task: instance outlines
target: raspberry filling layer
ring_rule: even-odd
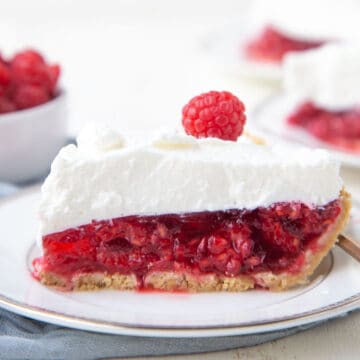
[[[283,34],[271,26],[266,26],[260,34],[260,35],[248,43],[245,48],[245,53],[248,58],[253,60],[280,63],[285,54],[291,51],[302,51],[319,47],[325,43],[325,41],[312,41],[295,39]]]
[[[73,276],[80,273],[103,272],[109,273],[136,274],[140,289],[144,286],[144,277],[154,271],[188,271],[195,275],[214,273],[231,277],[241,274],[253,274],[266,270],[276,273],[285,271],[295,273],[301,270],[304,260],[304,251],[309,249],[314,251],[318,249],[317,239],[333,224],[341,210],[340,200],[336,200],[324,206],[313,208],[299,202],[277,203],[269,207],[252,210],[234,210],[153,216],[129,216],[106,221],[94,221],[90,224],[48,235],[43,238],[44,253],[42,258],[36,259],[34,263],[34,274],[37,278],[41,272],[49,272],[65,278],[70,284]]]
[[[347,151],[360,153],[360,108],[355,108],[345,111],[330,111],[317,107],[312,102],[307,102],[300,105],[287,119],[288,124],[302,128],[321,140]]]

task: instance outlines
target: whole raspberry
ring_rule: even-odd
[[[34,63],[41,64],[45,64],[45,62],[43,56],[37,51],[32,49],[28,49],[20,52],[15,55],[12,60],[12,63],[23,62],[23,61],[32,63],[33,65]]]
[[[9,84],[11,77],[10,71],[8,67],[3,63],[0,60],[0,85],[6,86]]]
[[[14,95],[14,102],[18,109],[22,109],[29,108],[34,106],[39,105],[48,101],[50,97],[47,91],[44,87],[35,85],[23,85],[18,87]]]
[[[29,61],[27,57],[19,57],[16,61],[12,61],[11,68],[13,75],[13,79],[16,84],[23,84],[40,85],[44,86],[50,90],[52,83],[47,65],[31,57]]]
[[[1,97],[0,95],[0,114],[2,114],[14,111],[16,110],[16,108],[15,104],[10,101],[10,100],[5,97]]]
[[[50,65],[48,68],[49,73],[50,77],[51,86],[50,89],[52,93],[54,93],[56,89],[61,70],[59,65],[55,64],[56,65]]]
[[[210,92],[199,95],[191,99],[187,105],[182,109],[182,124],[187,134],[200,138],[205,137],[216,137],[225,140],[229,140],[236,141],[242,132],[246,118],[245,113],[245,106],[238,98],[229,92],[223,91],[224,92],[210,91]]]

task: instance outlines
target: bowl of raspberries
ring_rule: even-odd
[[[61,71],[59,64],[50,64],[40,52],[32,49],[26,49],[8,57],[0,55],[0,181],[20,183],[36,179],[46,174],[53,158],[66,141],[67,116],[66,111],[66,97],[64,92],[59,86],[59,79]]]

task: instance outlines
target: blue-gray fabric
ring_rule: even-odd
[[[250,346],[281,338],[316,325],[316,324],[256,335],[208,338],[157,338],[111,335],[88,332],[70,329],[25,318],[0,309],[0,358],[4,360],[13,359],[45,359],[50,360],[57,359],[91,360],[96,359],[113,358],[178,354],[186,354],[217,351]]]
[[[251,346],[277,339],[290,335],[318,324],[314,323],[306,326],[254,335],[208,338],[157,338],[111,335],[75,330],[37,321],[20,316],[0,308],[0,360],[17,359],[28,360],[53,359],[68,359],[87,360],[109,358],[179,354],[186,354],[217,351]],[[5,196],[15,192],[17,187],[6,184],[0,184],[0,196]]]

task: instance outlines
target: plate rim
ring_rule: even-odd
[[[360,307],[360,292],[345,299],[323,307],[298,314],[263,322],[255,322],[240,324],[209,326],[184,327],[178,326],[171,327],[161,326],[154,326],[105,321],[63,314],[58,312],[24,304],[8,297],[4,294],[0,293],[0,307],[17,314],[37,320],[71,328],[81,330],[113,334],[132,335],[152,337],[207,337],[256,334],[310,324],[318,321],[330,319],[356,309]],[[9,202],[15,201],[19,198],[32,195],[39,191],[39,183],[20,190],[14,194],[0,200],[0,206],[4,206]],[[331,253],[332,260],[333,262],[333,254]]]

